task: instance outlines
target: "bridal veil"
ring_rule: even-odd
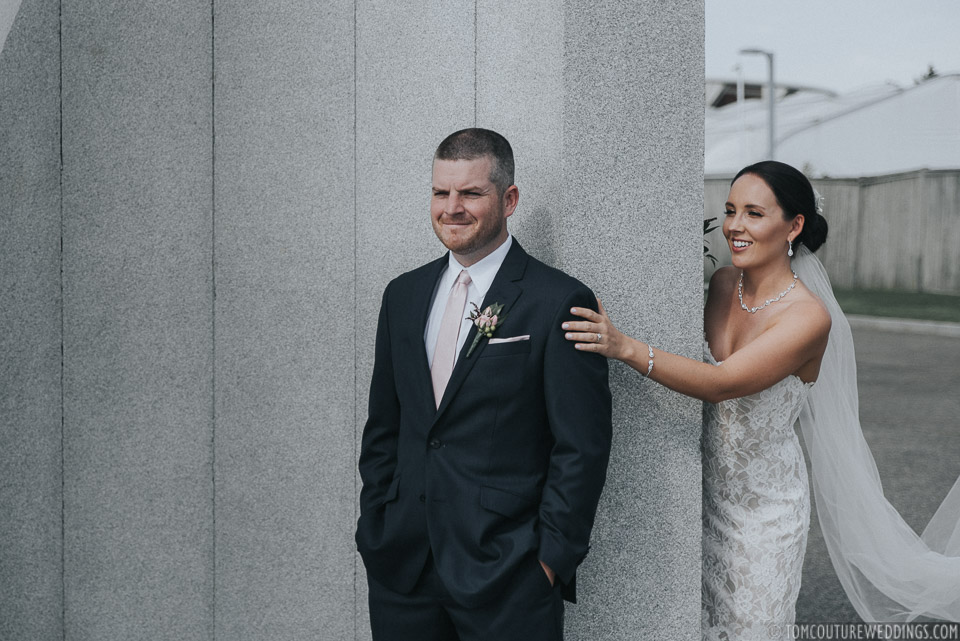
[[[799,419],[812,467],[811,481],[820,523],[832,563],[847,595],[863,621],[908,622],[920,618],[960,621],[960,480],[955,484],[920,537],[885,498],[875,462],[863,437],[859,420],[858,393],[853,341],[849,325],[835,298],[827,274],[819,260],[803,245],[791,263],[798,276],[827,306],[833,321],[817,384],[811,390]]]

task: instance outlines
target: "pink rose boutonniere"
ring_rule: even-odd
[[[481,311],[475,303],[471,303],[474,309],[468,317],[474,324],[477,328],[477,333],[466,355],[468,359],[482,338],[491,338],[495,332],[504,321],[505,317],[502,313],[503,305],[495,302]]]

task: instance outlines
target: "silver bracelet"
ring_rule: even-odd
[[[648,369],[645,375],[648,378],[654,366],[654,355],[652,346],[648,344],[648,354],[649,358],[648,363]]]

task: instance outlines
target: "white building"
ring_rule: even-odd
[[[862,177],[924,169],[960,169],[960,73],[934,77],[907,88],[888,85],[869,87],[844,95],[798,87],[778,86],[775,123],[776,158],[803,170],[811,177]],[[716,108],[708,105],[705,110],[705,172],[707,176],[730,176],[746,165],[766,158],[768,154],[768,108],[765,100],[748,99],[739,104],[735,102]],[[713,103],[722,102],[730,83],[707,82]]]

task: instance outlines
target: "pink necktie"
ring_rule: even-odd
[[[438,408],[443,394],[454,367],[459,333],[463,320],[468,288],[471,281],[469,274],[466,270],[462,270],[459,275],[449,296],[441,323],[431,368],[431,374],[436,404]]]

